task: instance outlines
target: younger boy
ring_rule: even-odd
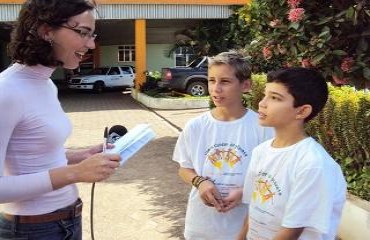
[[[210,96],[215,106],[212,110],[188,122],[186,126],[180,135],[175,148],[173,159],[180,164],[179,174],[185,182],[193,185],[189,197],[186,216],[184,237],[188,240],[235,240],[242,226],[244,217],[247,212],[247,206],[240,206],[243,185],[245,174],[249,164],[252,149],[260,143],[272,137],[272,129],[265,129],[259,126],[257,113],[245,108],[242,103],[242,94],[250,90],[250,68],[243,56],[235,52],[225,52],[209,59],[208,70],[208,85]]]
[[[316,71],[304,68],[289,68],[268,74],[264,97],[259,104],[259,123],[263,126],[275,127],[275,138],[264,142],[253,150],[251,163],[245,180],[243,202],[250,205],[249,210],[249,218],[247,217],[244,227],[240,233],[239,239],[257,240],[288,240],[292,239],[307,240],[334,240],[346,196],[346,183],[340,167],[318,142],[305,134],[304,124],[317,115],[325,105],[328,97],[328,89],[324,78]]]

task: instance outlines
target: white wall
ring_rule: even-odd
[[[147,44],[147,70],[150,71],[156,71],[154,70],[160,71],[162,67],[170,67],[174,66],[174,61],[172,57],[167,57],[169,51],[172,46],[171,44]],[[118,45],[112,45],[108,46],[100,46],[100,66],[128,65],[135,66],[135,62],[118,62]]]
[[[343,210],[341,222],[339,227],[339,231],[338,236],[343,240],[366,240],[370,239],[370,202],[363,200],[351,195],[348,196],[345,206]]]

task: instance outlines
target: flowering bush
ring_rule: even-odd
[[[359,88],[370,87],[370,0],[331,0],[327,1],[303,0],[253,0],[250,6],[244,8],[245,14],[248,18],[248,23],[246,27],[252,29],[253,41],[245,47],[251,57],[251,61],[254,67],[254,72],[267,72],[274,69],[289,66],[313,67],[322,71],[327,79],[337,85],[348,84],[353,85]]]
[[[302,8],[293,8],[289,10],[288,19],[289,21],[293,22],[297,22],[301,21],[304,18],[305,14],[304,16],[305,10]]]

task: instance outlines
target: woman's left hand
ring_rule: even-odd
[[[96,145],[95,145],[88,148],[87,151],[87,156],[84,158],[87,158],[97,153],[101,153],[103,150],[103,143],[101,143]],[[111,149],[114,148],[114,145],[110,143],[108,143],[106,147],[107,149]]]
[[[102,143],[89,147],[81,149],[70,149],[66,152],[66,156],[68,160],[68,164],[75,164],[80,162],[98,153],[102,153],[103,149],[103,143]],[[109,143],[107,145],[107,149],[115,148],[114,147],[114,145]]]

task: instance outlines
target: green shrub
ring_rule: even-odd
[[[153,92],[160,91],[158,84],[158,82],[161,78],[161,74],[159,71],[155,71],[153,72],[146,72],[146,80],[140,87],[140,91],[143,92]]]
[[[363,91],[357,91],[350,87],[335,87],[329,84],[329,98],[326,105],[319,115],[308,123],[306,129],[309,134],[320,142],[336,161],[341,165],[348,184],[348,190],[353,194],[366,200],[370,200],[370,93]],[[266,77],[265,75],[253,75],[253,90],[248,97],[247,106],[255,110],[258,110],[258,102],[262,99]]]

